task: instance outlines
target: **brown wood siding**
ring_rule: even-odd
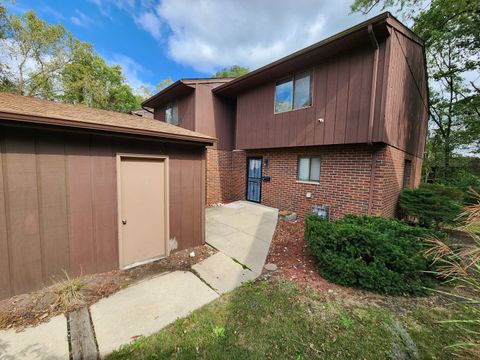
[[[241,149],[254,149],[339,144],[367,143],[369,139],[369,121],[374,61],[374,51],[371,46],[322,61],[313,68],[312,107],[277,114],[273,111],[275,80],[241,93],[237,98],[236,123],[236,148]],[[420,157],[423,155],[428,114],[426,110],[427,99],[425,66],[422,47],[398,31],[391,29],[390,36],[380,42],[378,50],[378,63],[375,90],[372,137],[372,142],[385,143]],[[298,72],[306,71],[312,68],[301,68]]]
[[[195,96],[193,91],[192,93],[180,98],[177,100],[178,110],[178,117],[179,121],[178,126],[194,131],[195,131]],[[162,106],[154,109],[154,118],[161,121],[165,121],[165,110],[166,106]]]
[[[196,124],[195,131],[217,138],[216,148],[220,150],[232,150],[234,147],[234,130],[235,108],[234,101],[222,97],[216,96],[212,93],[212,89],[220,84],[206,84],[197,84],[195,92],[195,122]]]
[[[273,111],[275,80],[240,94],[237,98],[236,141],[237,148],[245,149],[285,147],[331,144],[362,143],[367,141],[369,106],[373,65],[373,48],[360,49],[337,57],[326,60],[312,68],[298,69],[298,73],[312,69],[313,80],[312,99],[312,107],[276,114]],[[385,47],[383,42],[379,52],[379,60],[382,64],[385,54]],[[319,122],[319,118],[325,119],[323,123]],[[381,93],[382,89],[380,85],[378,92]]]
[[[423,157],[428,114],[427,107],[427,91],[425,67],[422,47],[409,39],[399,31],[393,29],[389,39],[391,51],[390,58],[390,65],[388,71],[388,87],[385,108],[385,142],[419,157]]]
[[[64,270],[73,275],[107,271],[118,267],[117,201],[116,182],[116,153],[169,155],[170,171],[170,237],[178,243],[178,250],[200,245],[204,242],[204,219],[205,175],[205,150],[203,146],[103,134],[88,132],[21,126],[15,127],[0,123],[0,298],[33,290],[61,279]]]

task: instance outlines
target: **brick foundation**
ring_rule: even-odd
[[[405,159],[411,160],[411,173],[409,186],[417,186],[420,180],[421,160],[391,146],[343,145],[327,146],[246,151],[224,151],[212,149],[207,150],[207,204],[245,199],[246,158],[250,156],[261,156],[264,160],[262,175],[270,177],[270,182],[262,182],[261,203],[282,210],[296,211],[302,218],[310,213],[313,205],[330,205],[332,219],[338,219],[347,214],[369,214],[390,217],[395,215],[398,196],[403,186],[403,174]],[[309,156],[321,156],[321,167],[320,184],[315,184],[297,181],[297,156]],[[264,163],[268,158],[268,166]],[[307,197],[307,193],[311,193],[311,197]]]

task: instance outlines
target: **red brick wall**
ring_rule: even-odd
[[[398,199],[400,193],[403,187],[405,160],[411,160],[411,171],[409,183],[404,185],[410,187],[414,187],[418,186],[420,182],[422,159],[413,156],[391,146],[385,146],[377,152],[377,165],[375,173],[375,183],[374,192],[380,195],[380,206],[374,209],[373,214],[388,217],[396,216]]]
[[[214,148],[207,148],[207,162],[206,179],[207,177],[206,186],[207,186],[206,193],[206,201],[207,205],[226,202],[231,198],[230,193],[230,181],[232,170],[232,151],[218,150]]]
[[[418,185],[420,178],[421,159],[416,158],[390,146],[345,145],[306,147],[231,152],[212,149],[207,150],[207,204],[222,203],[245,199],[246,157],[251,156],[260,156],[264,158],[263,176],[270,176],[271,182],[262,182],[261,204],[295,212],[302,217],[309,214],[314,204],[321,205],[326,204],[331,206],[331,217],[336,219],[348,214],[370,214],[391,217],[395,215],[398,196],[402,187],[404,162],[406,158],[412,160],[411,181],[410,187]],[[296,181],[298,156],[309,156],[321,156],[321,172],[319,185]],[[371,164],[375,164],[373,174]],[[312,195],[307,199],[307,192]],[[267,158],[268,165],[264,166]]]

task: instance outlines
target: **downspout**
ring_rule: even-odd
[[[367,144],[372,145],[373,141],[374,116],[376,96],[376,89],[378,66],[378,57],[379,47],[378,42],[374,33],[372,24],[368,24],[368,34],[372,45],[374,49],[374,53],[372,74],[371,97],[369,113],[368,131]],[[375,182],[376,168],[376,162],[377,158],[376,149],[372,147],[372,162],[370,182],[369,190],[368,211],[368,215],[371,215],[373,206],[373,195]]]
[[[378,65],[378,57],[379,47],[373,28],[372,24],[368,24],[368,34],[372,45],[374,49],[374,54],[372,74],[371,97],[369,113],[368,135],[367,140],[368,144],[372,144],[373,135],[374,119],[375,106],[376,96],[376,92]]]

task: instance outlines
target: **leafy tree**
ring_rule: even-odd
[[[127,112],[139,107],[140,101],[133,93],[131,88],[127,85],[120,65],[109,66],[99,55],[95,53],[91,44],[79,41],[60,24],[56,25],[50,24],[37,17],[33,11],[26,12],[21,16],[9,15],[4,6],[0,5],[0,46],[2,53],[0,60],[0,91],[8,91],[21,95],[34,96],[46,99],[62,101],[110,110]]]
[[[60,73],[60,81],[63,92],[59,97],[62,101],[77,104],[82,104],[93,107],[122,112],[128,112],[140,107],[140,103],[133,93],[131,89],[126,83],[120,65],[109,66],[101,57],[94,53],[91,44],[77,42],[73,52],[72,61],[63,68]]]
[[[159,91],[161,91],[169,86],[173,83],[173,81],[171,77],[169,77],[167,78],[162,80],[156,85],[156,89]]]
[[[4,37],[1,44],[4,58],[2,65],[3,74],[13,86],[10,90],[17,94],[53,98],[58,72],[69,60],[68,54],[74,43],[72,36],[66,31],[62,25],[52,25],[37,17],[33,11],[27,11],[20,17],[15,15],[4,18],[3,28],[2,32]]]
[[[213,76],[213,78],[238,77],[239,77],[246,74],[250,71],[249,68],[240,66],[238,65],[234,65],[229,68],[224,68],[221,70],[216,72]]]
[[[430,89],[430,119],[428,152],[426,160],[427,174],[431,173],[430,168],[441,169],[440,174],[443,178],[448,178],[451,173],[451,162],[456,152],[466,149],[480,152],[480,86],[474,82],[479,80],[478,74],[480,69],[480,0],[355,0],[351,10],[367,13],[376,6],[380,6],[384,9],[390,7],[397,7],[404,18],[413,21],[413,29],[425,42]],[[471,79],[471,74],[475,74],[476,79]]]

